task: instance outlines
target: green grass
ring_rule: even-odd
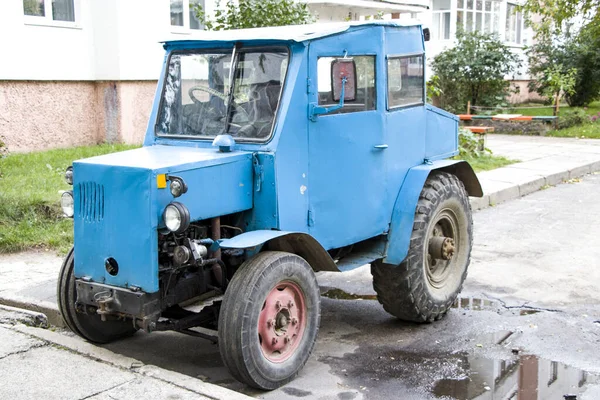
[[[75,160],[108,153],[130,149],[138,146],[102,144],[102,145],[17,154],[12,154],[0,159],[0,253],[14,252],[36,248],[56,249],[60,252],[65,252],[71,246],[73,238],[73,220],[63,217],[59,202],[60,198],[59,190],[67,190],[71,188],[64,180],[64,170]]]
[[[519,114],[527,116],[553,116],[553,108],[539,104],[533,103],[528,103],[526,104],[521,104],[522,107],[516,108],[501,109],[498,112],[494,111],[495,114],[501,112],[511,114]],[[583,108],[589,116],[596,115],[600,112],[600,101],[590,103],[588,107]],[[565,103],[560,105],[559,113],[573,109]],[[575,108],[581,108],[580,106]]]
[[[585,138],[600,139],[600,121],[577,126],[575,126],[559,130],[555,130],[548,132],[547,136],[560,137]]]
[[[479,157],[462,157],[462,159],[468,162],[476,172],[478,172],[490,170],[503,167],[514,163],[519,162],[518,161],[505,158],[505,157],[490,155],[486,155]]]

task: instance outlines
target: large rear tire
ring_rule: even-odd
[[[427,180],[418,199],[408,253],[404,261],[398,266],[386,264],[379,260],[372,263],[373,285],[379,301],[387,312],[403,320],[418,322],[430,322],[442,318],[449,310],[460,292],[467,273],[472,245],[472,217],[468,195],[462,183],[455,175],[433,171]]]
[[[74,273],[74,251],[72,247],[62,265],[59,276],[57,288],[57,299],[59,310],[67,327],[76,334],[91,342],[102,344],[132,335],[137,331],[131,320],[117,319],[116,317],[108,316],[106,321],[101,321],[101,316],[93,312],[85,310],[78,312],[75,306],[77,298]]]
[[[219,347],[223,361],[235,378],[255,388],[270,390],[277,388],[291,381],[305,365],[315,344],[320,321],[320,294],[316,278],[311,268],[303,258],[293,254],[282,252],[269,251],[260,253],[245,263],[235,274],[225,294],[219,315]]]

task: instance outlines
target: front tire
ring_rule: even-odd
[[[77,298],[74,273],[74,251],[72,247],[62,265],[59,275],[57,290],[57,300],[59,310],[67,327],[72,331],[83,338],[91,342],[102,344],[111,342],[118,339],[133,335],[137,330],[134,326],[131,320],[116,319],[116,317],[108,316],[106,321],[102,321],[100,315],[92,312],[78,312],[75,306]]]
[[[448,312],[460,292],[467,273],[472,245],[472,215],[467,193],[461,181],[453,174],[433,171],[427,180],[418,199],[408,253],[404,261],[398,266],[386,264],[379,260],[372,263],[373,286],[380,302],[386,311],[400,319],[417,322],[429,322],[440,319]]]
[[[320,320],[320,294],[316,278],[311,268],[303,258],[293,254],[283,252],[267,251],[259,254],[244,263],[234,276],[225,294],[219,315],[219,346],[221,355],[225,364],[236,379],[256,388],[268,390],[275,389],[291,381],[298,373],[307,361],[316,341]]]

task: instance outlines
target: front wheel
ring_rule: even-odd
[[[387,312],[401,319],[416,322],[428,322],[442,318],[448,311],[460,292],[467,273],[472,245],[472,216],[467,193],[461,181],[454,175],[442,172],[433,172],[424,185],[417,204],[408,253],[404,261],[398,266],[386,264],[379,260],[372,263],[373,285],[379,301]]]
[[[260,253],[245,263],[235,274],[225,294],[219,315],[219,347],[223,361],[235,378],[255,388],[270,390],[280,387],[293,379],[306,363],[315,344],[320,320],[320,294],[316,278],[311,268],[303,258],[290,253],[269,251]]]
[[[133,327],[132,320],[118,319],[117,317],[107,316],[107,321],[102,321],[101,316],[96,313],[92,310],[76,310],[76,304],[77,296],[75,283],[74,270],[74,251],[72,247],[65,259],[61,268],[58,281],[57,294],[57,299],[59,310],[67,327],[76,334],[91,342],[98,343],[107,343],[133,334],[138,330]]]

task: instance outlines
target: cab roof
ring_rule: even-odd
[[[197,42],[225,42],[248,41],[287,41],[302,42],[323,37],[329,36],[364,27],[381,26],[399,27],[416,26],[422,25],[417,21],[378,20],[374,21],[365,21],[330,23],[320,23],[312,24],[257,28],[216,31],[200,31],[194,34],[193,38],[184,40],[166,40],[161,43],[170,44]]]

